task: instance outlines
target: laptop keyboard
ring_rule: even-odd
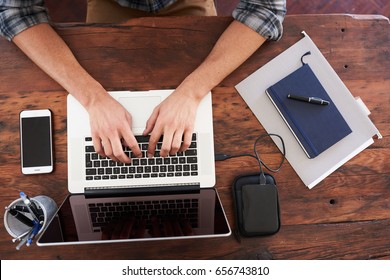
[[[143,178],[181,177],[182,176],[198,176],[197,139],[197,135],[193,132],[191,145],[186,151],[164,157],[160,157],[160,150],[163,142],[161,138],[156,147],[155,153],[153,158],[148,158],[147,155],[149,136],[135,136],[142,152],[142,158],[133,158],[131,150],[127,147],[123,147],[125,152],[131,159],[131,163],[127,164],[114,161],[107,157],[103,157],[96,153],[93,146],[91,137],[85,137],[85,156],[86,180],[107,180]]]
[[[178,221],[183,220],[187,220],[193,229],[198,227],[198,210],[199,202],[197,198],[193,199],[160,200],[142,201],[115,202],[101,203],[92,203],[88,204],[92,225],[97,233],[101,228],[113,221],[120,220],[126,217],[134,217],[136,223],[140,223],[143,219],[145,221],[147,230],[151,228],[152,218],[156,217],[158,225],[164,223],[164,218],[169,217],[175,217]]]

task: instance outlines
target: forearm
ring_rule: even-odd
[[[45,72],[62,86],[66,90],[76,97],[83,106],[87,108],[93,100],[99,93],[104,94],[105,92],[101,85],[88,74],[80,65],[69,48],[49,24],[43,23],[34,26],[20,33],[13,38],[13,42],[36,64]]]
[[[200,99],[251,56],[265,41],[266,39],[261,36],[257,33],[243,24],[234,20],[221,36],[208,56],[202,64],[186,78],[180,86],[183,87],[195,89],[192,93],[195,98]]]

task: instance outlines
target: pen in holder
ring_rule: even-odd
[[[54,200],[47,196],[42,195],[36,196],[30,199],[23,193],[21,193],[21,198],[15,200],[6,208],[4,216],[4,225],[7,231],[13,238],[13,242],[20,241],[16,249],[18,249],[25,244],[30,245],[32,242],[34,237],[40,234],[48,224],[53,217],[57,210],[57,205]]]

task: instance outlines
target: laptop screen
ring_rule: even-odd
[[[200,189],[196,192],[158,195],[127,196],[104,198],[88,198],[81,194],[74,194],[67,197],[50,223],[37,242],[40,246],[55,245],[101,243],[173,239],[226,236],[230,235],[231,231],[221,204],[218,194],[214,188]]]

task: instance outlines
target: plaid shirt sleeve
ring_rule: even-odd
[[[44,5],[44,0],[0,0],[0,35],[4,37],[8,40],[12,40],[14,36],[26,29],[40,23],[49,22],[47,10]]]
[[[240,0],[239,4],[233,12],[233,18],[249,27],[258,33],[265,38],[269,40],[278,40],[282,37],[283,29],[282,23],[284,19],[286,12],[286,0]]]

